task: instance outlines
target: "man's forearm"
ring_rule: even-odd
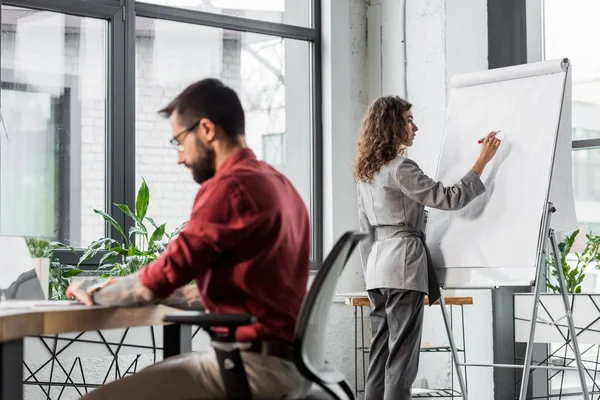
[[[204,307],[200,299],[198,288],[196,285],[187,285],[178,289],[171,295],[159,303],[169,306],[185,310],[204,310]]]
[[[133,307],[159,303],[160,299],[154,295],[152,291],[143,285],[140,280],[137,273],[122,278],[111,284],[95,292],[93,296],[94,303],[99,305],[112,306]]]

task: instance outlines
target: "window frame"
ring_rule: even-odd
[[[128,232],[132,224],[114,204],[127,204],[132,210],[135,206],[136,187],[135,178],[135,126],[136,122],[135,103],[136,92],[135,47],[136,17],[141,17],[174,21],[244,32],[257,33],[309,42],[311,115],[312,125],[310,141],[311,145],[311,198],[309,206],[312,218],[312,246],[311,269],[319,269],[323,259],[322,138],[321,0],[310,0],[309,5],[309,14],[310,27],[304,27],[186,9],[127,0],[0,0],[0,6],[12,6],[101,19],[108,22],[108,58],[106,142],[105,209]],[[76,263],[83,250],[77,249],[77,255],[67,251],[57,251],[58,259],[66,263]],[[82,269],[95,270],[99,256],[81,265]],[[117,239],[120,235],[116,229],[106,224],[106,236]]]

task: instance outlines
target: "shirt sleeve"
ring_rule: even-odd
[[[405,158],[398,166],[396,174],[397,181],[403,193],[408,197],[415,201],[428,207],[445,210],[457,210],[463,208],[479,195],[485,192],[485,186],[477,174],[471,170],[457,183],[451,186],[446,187],[441,182],[437,182],[426,175],[418,166],[415,162],[409,159]]]
[[[259,229],[263,216],[258,213],[255,206],[249,197],[245,195],[242,187],[234,182],[213,185],[212,191],[200,206],[197,198],[190,218],[185,227],[156,261],[141,269],[139,274],[142,284],[151,290],[158,298],[166,298],[176,289],[188,283],[201,274],[214,263],[221,258],[222,254],[232,248]]]

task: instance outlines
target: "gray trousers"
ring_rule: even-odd
[[[411,387],[417,375],[419,361],[424,309],[424,293],[416,291],[396,289],[376,289],[367,291],[371,304],[370,318],[372,329],[372,335],[369,359],[369,367],[366,381],[365,394],[365,400],[411,400]]]

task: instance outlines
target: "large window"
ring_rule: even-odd
[[[310,89],[309,46],[307,42],[260,34],[234,31],[170,21],[138,18],[136,25],[136,116],[136,184],[140,184],[143,178],[148,184],[152,193],[149,214],[160,223],[167,223],[167,231],[178,226],[188,218],[198,185],[194,183],[187,168],[177,165],[177,155],[168,141],[171,137],[168,121],[158,115],[156,111],[166,104],[189,83],[208,76],[219,78],[239,92],[246,114],[246,141],[260,159],[264,159],[289,177],[309,207],[311,195],[310,174],[310,118],[311,110]],[[286,146],[263,146],[274,134],[285,138]]]
[[[597,22],[600,12],[600,1],[594,0],[544,0],[543,5],[543,46],[545,59],[554,59],[568,57],[572,62],[572,97],[573,155],[573,185],[577,215],[581,231],[578,242],[573,251],[580,251],[585,241],[584,234],[591,231],[596,234],[600,234],[600,46],[596,45],[600,37],[600,26]]]
[[[313,229],[313,262],[321,260],[320,115],[320,50],[318,0],[150,0],[137,2],[104,0],[2,0],[1,70],[0,177],[0,235],[36,236],[59,240],[79,248],[104,235],[116,237],[118,233],[94,212],[94,208],[109,213],[128,231],[131,223],[113,204],[124,203],[134,209],[136,192],[143,178],[151,190],[149,215],[172,230],[188,219],[197,187],[186,168],[177,165],[177,156],[169,145],[170,133],[169,123],[156,113],[190,83],[208,77],[219,78],[239,93],[245,110],[248,144],[257,155],[288,176],[301,195],[310,211]]]
[[[0,138],[0,235],[36,236],[66,242],[78,247],[84,246],[104,234],[104,224],[93,216],[93,209],[105,210],[106,75],[106,49],[107,23],[102,20],[9,6],[2,6],[1,88],[2,134]]]

